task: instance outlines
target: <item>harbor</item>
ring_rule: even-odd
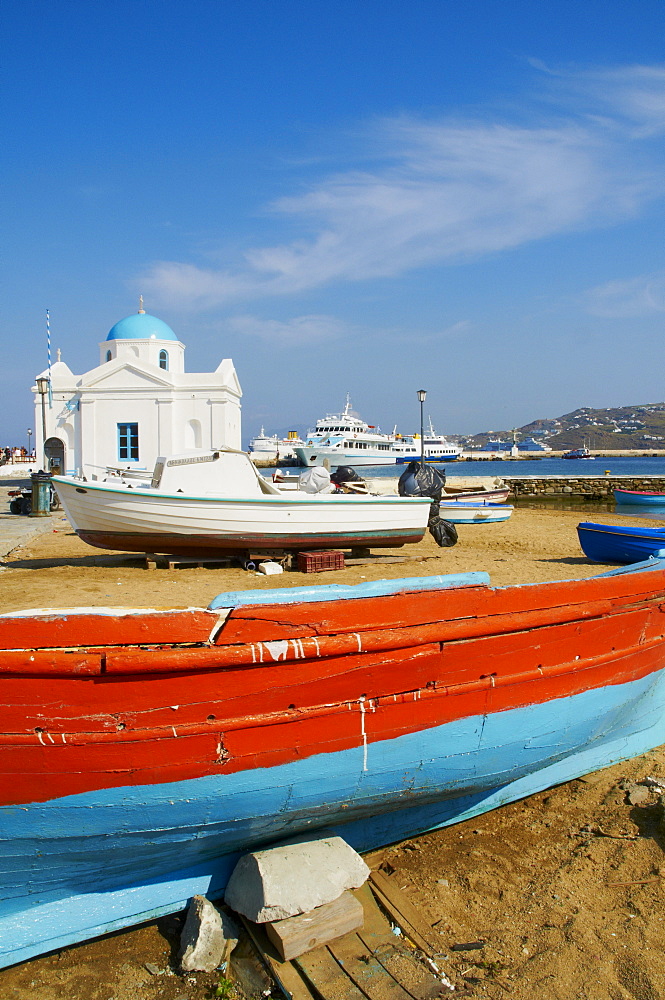
[[[602,936],[611,952],[614,933],[632,950],[657,945],[660,926],[649,917],[661,888],[653,871],[661,864],[658,840],[647,833],[656,822],[657,796],[649,793],[639,808],[626,803],[626,796],[648,777],[665,781],[665,757],[660,749],[643,756],[440,831],[414,837],[366,857],[372,867],[391,874],[440,942],[436,961],[458,988],[531,1000],[534,979],[555,975],[561,981],[561,955],[566,959],[565,983],[583,980],[591,948],[579,942],[589,932]],[[351,584],[427,574],[488,571],[494,586],[543,582],[558,577],[585,580],[600,569],[583,556],[575,535],[579,513],[542,507],[521,509],[511,521],[481,527],[460,525],[458,546],[441,551],[428,535],[419,545],[379,553],[371,562],[320,575],[316,583]],[[138,987],[145,998],[205,1000],[217,981],[216,975],[175,976],[169,971],[169,955],[183,922],[178,913],[132,931],[62,951],[0,972],[0,993],[11,997],[29,989],[77,1000],[96,998],[100,976],[108,995],[121,1000],[134,1000]],[[114,607],[142,605],[146,590],[145,562],[136,554],[95,551],[75,537],[61,512],[35,519],[2,515],[0,527],[19,524],[26,533],[3,559],[1,612],[53,605],[53,593],[62,594],[69,606]],[[263,577],[232,568],[165,569],[149,574],[151,600],[157,606],[205,607],[213,594],[252,587],[263,593],[284,584],[284,578]],[[454,949],[470,942],[483,942],[475,952]],[[609,990],[612,979],[609,970],[600,978]],[[620,524],[621,518],[609,513],[607,521]]]
[[[60,4],[6,0],[3,44],[6,185],[0,509],[0,1000],[665,1000],[665,415],[661,368],[665,295],[661,218],[665,91],[662,2],[555,4],[332,3]]]

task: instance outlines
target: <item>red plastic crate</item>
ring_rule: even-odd
[[[332,570],[339,570],[345,568],[344,555],[343,551],[333,550],[320,550],[322,551],[304,552],[298,552],[298,571],[306,573],[320,572]]]

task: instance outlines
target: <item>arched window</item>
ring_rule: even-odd
[[[110,350],[108,350],[106,354],[106,361],[109,362],[112,358],[112,354]]]
[[[166,350],[161,350],[159,354],[159,367],[164,370],[168,370],[168,354]]]

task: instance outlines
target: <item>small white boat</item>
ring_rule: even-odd
[[[513,513],[514,507],[505,504],[486,501],[468,501],[443,499],[440,503],[440,514],[441,518],[454,524],[502,522],[508,520]]]
[[[394,547],[422,540],[427,527],[430,499],[329,492],[281,491],[278,486],[261,477],[246,453],[221,449],[213,451],[190,452],[158,459],[150,482],[126,481],[120,474],[103,481],[90,481],[84,477],[52,476],[52,480],[70,523],[83,541],[100,548],[137,552],[150,552],[204,556],[223,550],[237,552],[277,549],[295,551],[336,547]]]
[[[444,501],[491,503],[503,503],[508,498],[510,491],[508,487],[500,487],[476,490],[470,489],[459,489],[450,487],[446,484],[443,497]]]

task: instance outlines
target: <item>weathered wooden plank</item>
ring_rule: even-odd
[[[265,925],[266,934],[284,961],[290,960],[308,951],[326,944],[341,936],[352,932],[362,927],[364,917],[362,905],[348,890],[331,902],[317,907],[311,911],[269,923]]]
[[[242,644],[189,650],[185,657],[182,650],[162,650],[157,658],[151,650],[127,649],[109,650],[106,660],[108,672],[163,672],[214,669],[224,666],[237,666],[293,660],[319,659],[378,651],[387,651],[439,642],[450,642],[519,632],[625,614],[626,610],[621,604],[605,601],[589,603],[582,608],[562,607],[507,614],[490,618],[469,618],[453,621],[437,621],[405,626],[391,627],[346,631],[333,635],[312,636],[299,638],[291,632],[280,641],[254,641]],[[665,598],[659,595],[658,601],[665,604]],[[655,607],[652,601],[643,610]]]
[[[101,673],[100,655],[62,652],[8,653],[2,658],[9,671],[11,665],[20,676],[4,681],[5,700],[0,707],[0,731],[8,732],[19,708],[31,730],[48,722],[48,705],[58,721],[56,731],[94,730],[98,726],[106,731],[193,724],[221,720],[228,729],[252,723],[259,695],[265,720],[273,713],[305,712],[321,704],[374,699],[379,691],[400,696],[408,664],[408,679],[413,691],[422,690],[421,698],[430,698],[436,690],[459,698],[469,684],[479,684],[479,690],[519,685],[551,678],[560,686],[560,695],[571,694],[580,682],[586,689],[599,684],[629,679],[625,662],[613,664],[612,647],[644,653],[659,642],[662,614],[637,611],[611,619],[586,622],[583,628],[575,623],[541,631],[536,638],[528,633],[471,640],[464,644],[436,644],[410,649],[325,659],[316,663],[293,662],[255,665],[253,670],[226,668],[223,676],[224,710],[219,709],[220,676],[206,671],[197,678],[197,700],[192,704],[189,675],[174,674],[159,681],[160,699],[154,700],[154,686],[138,684],[136,676],[115,677],[104,684],[92,684],[81,675],[79,683],[71,683],[77,675]],[[368,720],[368,732],[373,730],[373,720]]]
[[[167,610],[133,609],[109,609],[105,614],[96,609],[79,609],[81,608],[0,615],[0,649],[26,649],[63,648],[127,644],[172,643],[179,642],[194,643],[207,641],[219,618],[218,613],[200,609],[171,609]]]
[[[371,1000],[412,1000],[410,994],[398,983],[381,963],[372,955],[357,933],[347,935],[329,943],[328,949],[360,990]]]
[[[449,621],[479,618],[486,626],[497,616],[507,616],[568,609],[574,618],[585,605],[597,604],[606,614],[629,598],[636,600],[665,599],[665,573],[656,569],[639,574],[531,585],[522,587],[493,589],[485,586],[462,587],[450,590],[429,590],[359,599],[283,605],[244,605],[231,609],[217,642],[245,642],[326,635],[349,628],[358,633],[399,623],[406,628],[422,622]]]
[[[390,923],[379,908],[370,886],[366,884],[353,893],[363,906],[364,924],[358,935],[372,954],[415,1000],[435,1000],[440,996],[442,983],[417,958],[405,944],[403,937],[393,934]]]
[[[379,871],[372,871],[370,875],[370,883],[380,901],[394,917],[396,922],[418,947],[424,950],[428,954],[435,954],[440,950],[441,940],[423,918],[417,909],[400,889],[396,883]]]
[[[77,651],[52,648],[25,652],[21,649],[8,651],[3,655],[0,669],[5,673],[95,673],[103,650],[105,673],[174,673],[211,670],[353,656],[418,648],[435,643],[449,643],[479,639],[492,635],[492,641],[498,643],[515,634],[553,627],[577,626],[600,621],[605,615],[604,628],[617,630],[637,615],[643,615],[645,627],[650,616],[648,639],[659,640],[663,632],[657,605],[648,603],[628,608],[587,605],[583,611],[559,608],[520,615],[511,614],[487,621],[472,619],[424,623],[417,626],[377,629],[369,631],[280,641],[197,648],[143,648],[119,646],[115,645],[88,651],[81,651],[81,635]]]
[[[246,930],[265,963],[287,1000],[314,1000],[314,995],[294,965],[290,962],[282,960],[269,940],[263,927],[250,921],[242,915],[239,915]]]
[[[157,686],[137,685],[135,678],[109,678],[109,685],[80,678],[80,701],[73,697],[71,680],[41,682],[37,679],[8,678],[1,712],[10,713],[12,703],[24,706],[28,685],[36,698],[41,685],[42,706],[22,708],[22,723],[14,717],[12,731],[0,733],[3,754],[2,801],[13,802],[17,790],[14,775],[24,775],[23,794],[35,801],[50,797],[56,784],[61,794],[152,780],[173,780],[274,765],[328,751],[333,752],[423,729],[483,711],[497,712],[643,676],[662,666],[662,643],[657,638],[628,649],[622,645],[590,661],[580,660],[544,669],[537,666],[515,676],[486,676],[465,685],[428,686],[379,698],[323,704],[262,715],[243,715],[238,706],[204,701],[204,678],[197,678],[198,722],[180,723],[177,714],[183,701],[162,678]],[[146,715],[133,721],[127,707],[136,703],[138,689],[145,700]],[[147,726],[147,708],[170,715],[170,726],[162,716],[160,726]],[[270,670],[282,667],[256,668],[268,691]],[[320,679],[319,699],[327,698],[327,685]],[[98,718],[92,712],[93,706],[101,711]],[[51,710],[56,720],[50,725]]]
[[[345,969],[340,966],[328,949],[324,947],[307,953],[294,960],[294,964],[314,990],[314,996],[321,997],[325,1000],[367,1000],[367,994],[361,991],[349,977]]]

